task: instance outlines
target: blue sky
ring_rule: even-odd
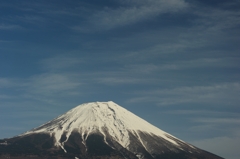
[[[212,152],[229,159],[237,159],[240,155],[239,149],[240,145],[240,73],[240,44],[240,2],[236,0],[229,1],[217,0],[123,0],[119,1],[113,0],[70,1],[56,0],[13,0],[9,1],[0,0],[0,138],[12,137],[42,124],[78,105],[86,102],[103,101],[113,101],[129,110],[163,130],[179,138],[206,150]]]

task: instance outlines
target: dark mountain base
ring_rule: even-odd
[[[131,144],[130,149],[135,151],[130,151],[124,148],[119,144],[110,138],[106,138],[108,145],[104,141],[104,137],[98,133],[89,135],[86,141],[86,147],[83,143],[83,140],[81,135],[77,132],[72,132],[72,133],[66,142],[65,141],[64,147],[67,152],[66,154],[63,149],[59,147],[54,146],[55,140],[48,134],[32,134],[13,138],[2,140],[0,140],[0,159],[5,159],[9,158],[14,159],[74,159],[76,158],[83,159],[139,159],[132,152],[140,152],[141,158],[146,159],[222,159],[222,158],[212,154],[199,149],[195,152],[191,152],[178,150],[171,151],[167,149],[162,149],[161,146],[162,145],[171,149],[171,145],[167,145],[165,140],[156,136],[151,136],[144,133],[140,133],[143,142],[152,143],[153,147],[152,147],[155,151],[154,153],[150,154],[144,147],[137,139],[137,138],[130,134],[131,140],[134,144]],[[66,139],[66,134],[63,134],[59,142],[64,142]],[[190,151],[189,147],[185,148]]]
[[[68,153],[66,153],[60,148],[54,147],[54,140],[47,134],[33,134],[28,136],[18,137],[13,138],[4,140],[0,140],[0,143],[7,143],[0,145],[0,159],[6,159],[8,158],[19,159],[66,159],[78,157],[80,159],[124,159],[123,155],[118,151],[112,148],[106,144],[103,140],[103,136],[94,134],[90,135],[86,141],[87,151],[85,146],[82,142],[82,139],[79,133],[72,133],[67,142],[65,143],[64,147]],[[134,159],[136,158],[132,153],[128,152],[130,155],[125,156],[130,159]]]

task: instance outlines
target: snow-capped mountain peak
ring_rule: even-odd
[[[82,104],[74,108],[62,115],[42,125],[16,137],[4,140],[0,140],[0,143],[7,143],[5,144],[0,144],[0,159],[1,159],[1,151],[5,156],[10,154],[13,155],[18,154],[22,159],[24,155],[28,158],[30,154],[44,158],[48,158],[50,156],[60,156],[60,158],[86,158],[93,159],[100,157],[105,158],[114,157],[124,159],[159,159],[163,158],[182,159],[199,159],[201,158],[222,159],[222,158],[204,151],[185,142],[161,130],[122,107],[111,101],[109,102],[95,102]]]
[[[62,115],[47,123],[24,134],[23,135],[42,132],[52,134],[56,139],[56,145],[63,147],[63,143],[60,143],[59,141],[64,132],[68,138],[72,131],[78,131],[82,136],[86,140],[89,134],[95,132],[99,132],[106,136],[105,130],[120,144],[124,147],[128,147],[129,143],[129,131],[137,136],[139,131],[157,135],[178,146],[178,144],[171,135],[157,128],[146,121],[135,115],[122,107],[111,101],[107,102],[98,102],[86,103],[78,106],[74,108]],[[68,140],[66,139],[65,142]]]

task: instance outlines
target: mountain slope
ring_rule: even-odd
[[[193,146],[161,130],[113,102],[96,102],[83,104],[74,108],[62,115],[47,123],[16,137],[0,141],[0,156],[8,155],[25,158],[29,157],[42,158],[52,157],[61,158],[133,158],[159,159],[163,158],[190,159],[220,159],[220,157],[204,151]]]

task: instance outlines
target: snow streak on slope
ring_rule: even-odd
[[[177,146],[181,146],[175,141],[180,139],[178,139],[163,131],[154,126],[137,116],[120,106],[115,103],[110,101],[111,102],[100,102],[88,103],[80,105],[74,108],[62,115],[49,122],[22,135],[25,135],[35,133],[49,133],[55,137],[56,141],[55,145],[60,147],[66,152],[64,148],[64,143],[66,142],[73,131],[77,131],[81,134],[85,145],[85,142],[89,134],[96,132],[100,132],[104,137],[106,144],[108,144],[106,140],[106,131],[110,134],[112,138],[124,147],[127,148],[130,143],[130,139],[129,132],[133,134],[137,134],[138,139],[139,137],[138,133],[142,132],[150,134],[153,134],[162,138]],[[60,143],[61,136],[66,132],[66,141]]]

